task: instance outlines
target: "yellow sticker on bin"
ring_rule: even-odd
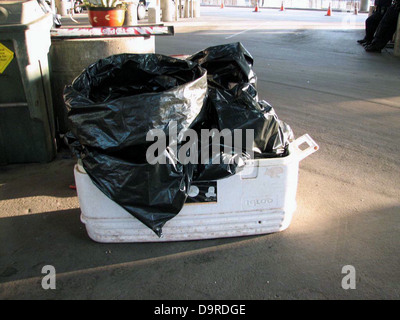
[[[0,44],[0,74],[3,73],[12,60],[14,56],[14,53],[1,43]]]

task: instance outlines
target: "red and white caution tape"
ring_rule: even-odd
[[[51,29],[51,36],[54,38],[85,38],[98,37],[121,36],[145,36],[168,35],[174,35],[174,30],[172,26],[145,26],[141,27],[109,27],[67,28]]]

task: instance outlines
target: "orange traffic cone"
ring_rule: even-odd
[[[328,10],[326,16],[331,16],[332,14],[331,8],[331,4],[329,4]]]
[[[221,4],[220,8],[223,9],[224,7],[224,0],[222,0],[221,3]]]
[[[285,10],[284,7],[284,3],[282,0],[281,4],[280,11],[284,11]]]
[[[255,8],[253,12],[260,12],[259,9],[258,5],[258,1],[256,1],[256,3]]]

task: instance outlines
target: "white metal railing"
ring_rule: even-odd
[[[327,9],[331,5],[331,10],[354,10],[356,3],[358,8],[360,8],[360,0],[284,0],[283,3],[285,8],[313,9]],[[247,6],[252,7],[256,5],[256,0],[206,0],[201,0],[201,5],[213,5],[220,6],[222,1],[224,1],[224,6]],[[265,7],[280,8],[282,4],[282,0],[259,0],[259,7]]]

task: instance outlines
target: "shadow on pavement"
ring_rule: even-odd
[[[0,267],[0,298],[5,299],[251,299],[346,299],[373,298],[394,299],[398,298],[399,263],[399,257],[395,254],[399,246],[399,206],[371,212],[361,212],[344,218],[332,216],[323,218],[325,224],[309,228],[308,232],[298,230],[297,225],[292,225],[287,231],[268,235],[214,240],[161,243],[100,244],[89,239],[83,226],[79,220],[79,210],[70,210],[18,217],[0,219],[1,250],[2,256]],[[357,271],[357,290],[345,290],[341,288],[342,268],[346,265],[353,265]],[[56,290],[45,290],[41,288],[42,275],[41,268],[45,265],[55,266],[56,274]]]

